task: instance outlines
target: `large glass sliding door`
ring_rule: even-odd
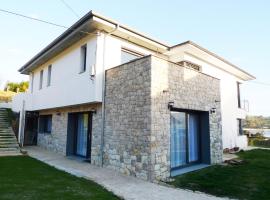
[[[189,160],[190,164],[192,162],[197,162],[199,159],[199,116],[196,114],[188,114],[188,144]]]
[[[86,113],[81,113],[83,114],[78,114],[77,123],[77,132],[76,149],[76,154],[80,156],[86,157],[87,155],[88,135],[88,131],[89,115]]]
[[[171,112],[171,164],[171,168],[175,168],[184,166],[193,163],[198,162],[200,158],[199,149],[199,115],[195,113],[177,112]]]
[[[180,166],[186,164],[187,160],[186,155],[186,118],[185,113],[177,112],[172,112],[171,115],[171,166],[172,168]]]

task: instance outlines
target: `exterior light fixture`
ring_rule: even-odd
[[[210,111],[211,114],[215,114],[216,112],[216,108],[211,108]]]
[[[96,114],[98,112],[94,109],[90,110],[91,113]]]
[[[169,103],[168,101],[168,109],[171,110],[172,109],[174,105],[174,101],[170,101]]]

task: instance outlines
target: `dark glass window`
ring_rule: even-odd
[[[237,119],[237,125],[238,131],[238,135],[243,135],[242,121],[242,119]]]
[[[81,45],[81,64],[80,73],[85,72],[86,71],[86,67],[87,53],[87,45],[83,45],[82,47]]]
[[[43,70],[41,70],[40,73],[40,78],[39,82],[40,80],[39,85],[39,89],[42,89],[43,81]]]
[[[39,116],[39,133],[51,133],[52,127],[52,115],[43,115]]]
[[[52,65],[49,65],[48,67],[48,71],[47,82],[47,86],[50,86],[51,84],[51,77],[52,69]]]
[[[241,102],[240,89],[240,84],[241,83],[237,82],[237,96],[238,104],[238,108],[241,108]]]

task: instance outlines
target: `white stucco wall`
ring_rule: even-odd
[[[154,52],[110,35],[104,36],[106,35],[100,32],[100,35],[95,37],[91,36],[84,38],[54,58],[34,70],[29,77],[29,91],[25,94],[15,95],[13,103],[13,109],[17,111],[21,110],[22,102],[25,99],[25,110],[38,110],[90,103],[98,102],[102,102],[102,78],[104,71],[104,65],[106,70],[107,69],[117,66],[121,64],[121,49],[122,47],[148,55]],[[80,73],[81,59],[80,50],[81,52],[81,46],[87,43],[87,53],[86,70],[84,73]],[[48,65],[52,65],[51,81],[51,85],[47,87],[48,69]],[[43,70],[43,85],[42,89],[39,89],[40,79],[40,71]],[[90,75],[94,73],[95,77],[91,79]],[[105,42],[105,52],[103,51],[104,47],[104,40]]]

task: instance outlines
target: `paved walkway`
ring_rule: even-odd
[[[35,158],[59,169],[67,172],[77,176],[92,180],[101,185],[118,196],[123,198],[127,200],[221,200],[225,198],[219,198],[202,193],[168,187],[144,181],[134,177],[128,176],[123,175],[117,172],[112,170],[91,165],[88,163],[65,157],[61,155],[50,152],[42,149],[38,147],[29,147],[25,148],[30,156]]]

